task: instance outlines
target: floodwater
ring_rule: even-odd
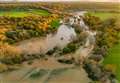
[[[32,64],[30,65],[27,64],[27,62],[23,63],[21,67],[17,70],[16,70],[9,72],[1,73],[0,76],[0,83],[81,83],[79,82],[84,83],[89,83],[91,80],[87,77],[87,73],[85,71],[82,67],[77,67],[72,64],[71,65],[63,64],[60,63],[55,60],[55,58],[50,58],[46,61],[47,60],[34,60]],[[33,75],[38,75],[36,76]]]
[[[79,66],[76,67],[74,64],[64,64],[57,62],[56,58],[52,57],[48,57],[48,60],[41,60],[37,59],[33,60],[31,65],[27,63],[29,62],[27,61],[25,62],[20,65],[20,69],[19,67],[18,70],[11,71],[5,72],[0,74],[0,83],[88,83],[91,81],[88,77],[87,74],[83,68]],[[19,48],[20,49],[22,53],[27,54],[44,54],[48,51],[54,48],[54,47],[58,47],[62,49],[64,47],[69,43],[73,41],[76,37],[77,34],[76,33],[74,29],[74,28],[71,27],[64,24],[62,24],[58,29],[56,33],[54,34],[49,34],[45,37],[41,38],[35,38],[27,40],[20,42],[17,44],[17,48]],[[86,42],[84,46],[82,46],[75,52],[74,56],[77,58],[79,58],[81,56],[87,57],[94,47],[95,39],[93,32],[90,31],[88,26],[86,26],[83,20],[80,20],[83,22],[80,22],[80,23],[83,28],[88,27],[86,28],[88,29],[83,29],[87,34],[88,32],[88,37],[86,38]],[[93,40],[91,45],[91,39],[94,39],[94,43]]]
[[[48,34],[47,37],[41,38],[35,38],[28,40],[23,41],[18,44],[17,47],[17,48],[21,50],[22,53],[27,54],[44,54],[48,51],[54,48],[55,47],[63,48],[69,43],[73,41],[76,37],[76,33],[74,29],[75,28],[69,27],[67,26],[63,24],[63,25],[60,26],[57,31],[56,34]]]

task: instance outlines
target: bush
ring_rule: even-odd
[[[20,62],[22,59],[20,55],[21,55],[21,51],[17,48],[13,46],[7,45],[9,44],[0,43],[0,60],[2,63],[11,64],[16,63],[20,63]]]
[[[94,50],[94,54],[97,55],[101,55],[105,57],[107,54],[108,48],[105,46],[100,47],[96,46],[96,48]]]
[[[106,64],[104,68],[105,70],[113,73],[117,73],[116,72],[117,65],[113,64]]]
[[[105,20],[103,23],[103,27],[106,27],[102,30],[103,32],[104,33],[100,36],[104,41],[105,45],[108,45],[106,46],[111,47],[119,41],[119,37],[120,27],[116,24],[118,20],[116,19],[107,19],[109,20]],[[99,40],[99,42],[100,42],[100,41]]]
[[[92,60],[90,60],[88,59],[85,63],[83,67],[84,67],[85,71],[88,73],[88,77],[92,79],[94,81],[98,81],[102,74],[102,72],[101,68],[99,64],[96,64],[96,61]]]
[[[63,48],[63,52],[64,54],[68,53],[73,52],[77,49],[77,46],[75,44],[71,43],[67,45],[68,46]]]
[[[3,72],[9,69],[7,67],[5,64],[1,64],[0,62],[0,72]]]
[[[99,17],[91,16],[90,14],[86,14],[84,18],[85,23],[89,26],[91,30],[96,30],[100,29],[100,28],[102,25],[102,21]]]
[[[111,18],[103,21],[98,18],[99,17],[92,16],[88,14],[88,16],[87,14],[84,18],[85,23],[90,27],[90,29],[98,31],[96,38],[96,43],[99,47],[108,46],[106,47],[111,47],[119,41],[119,37],[120,27],[119,20],[115,18]]]
[[[34,78],[35,79],[36,78],[41,77],[47,73],[47,71],[43,69],[39,70],[41,69],[37,69],[33,72],[32,73],[30,76],[30,78]]]

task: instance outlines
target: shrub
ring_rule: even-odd
[[[105,66],[105,70],[109,71],[113,73],[117,72],[116,71],[117,66],[114,64],[106,64]]]
[[[7,70],[8,69],[6,65],[5,64],[1,64],[0,62],[0,72],[3,72]]]
[[[105,57],[107,54],[108,48],[106,46],[98,47],[97,45],[95,49],[94,47],[94,52],[92,52],[96,55],[101,55]]]
[[[18,63],[22,60],[20,55],[21,53],[21,51],[17,48],[13,46],[11,46],[5,43],[4,45],[4,43],[0,43],[0,61],[4,63],[9,64]]]
[[[68,53],[73,52],[77,49],[77,46],[75,44],[71,43],[67,45],[68,46],[63,48],[63,52],[64,54]]]
[[[120,31],[119,20],[115,18],[111,18],[103,21],[101,20],[97,17],[89,15],[86,15],[84,18],[85,23],[90,27],[90,29],[98,31],[96,38],[96,43],[99,47],[108,46],[106,47],[111,47],[119,41],[119,33]]]
[[[85,70],[88,74],[88,77],[95,81],[98,81],[102,74],[102,70],[99,64],[97,63],[95,62],[97,61],[87,59],[87,60],[84,65],[85,66],[83,66]]]
[[[30,78],[35,78],[33,79],[40,77],[41,77],[47,73],[47,71],[43,69],[39,70],[41,69],[36,69],[35,72],[34,70],[30,76]]]

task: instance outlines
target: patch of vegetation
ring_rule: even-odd
[[[72,43],[69,44],[65,47],[63,49],[63,54],[72,53],[70,52],[75,52],[75,51],[77,48],[76,44]]]
[[[30,13],[39,15],[46,16],[50,15],[50,13],[48,11],[40,9],[32,9],[30,12]]]
[[[87,61],[86,62],[83,67],[84,67],[84,68],[88,74],[88,77],[95,81],[99,80],[101,75],[102,75],[102,72],[98,65],[99,64],[92,64],[94,63],[89,60]]]
[[[46,74],[47,72],[47,70],[41,69],[39,70],[37,72],[37,70],[33,72],[32,73],[30,76],[30,78],[38,78],[39,76],[39,78]]]
[[[54,49],[49,50],[46,54],[51,55],[57,51],[58,50],[60,50],[56,47],[52,48]]]
[[[30,60],[28,61],[28,65],[30,65],[34,62],[31,60]]]
[[[20,63],[22,60],[21,55],[21,51],[17,48],[13,46],[7,45],[9,44],[0,43],[0,62],[2,63],[9,64]]]
[[[1,20],[0,23],[2,26],[0,26],[1,29],[0,34],[0,40],[4,42],[9,42],[11,44],[15,43],[22,40],[28,39],[34,37],[44,36],[50,32],[54,32],[56,30],[59,25],[59,16],[55,14],[51,14],[50,16],[29,16],[21,18],[17,17],[18,18],[12,17],[0,17]]]
[[[46,79],[46,83],[49,79],[56,77],[56,76],[61,74],[62,73],[68,70],[70,68],[61,68],[57,69],[51,70],[50,76]]]
[[[58,19],[56,19],[51,22],[51,27],[56,29],[57,28],[58,28],[60,24]]]
[[[105,20],[112,17],[119,18],[120,18],[120,13],[108,12],[88,12],[92,15],[98,17],[102,20]]]
[[[114,65],[113,67],[114,67],[116,71],[115,72],[116,75],[119,81],[120,81],[120,63],[119,65],[120,61],[120,43],[118,44],[113,47],[109,49],[107,56],[104,61],[105,62],[103,62],[106,66],[107,64]]]
[[[13,10],[1,11],[0,12],[0,16],[4,16],[15,17],[25,17],[33,15],[37,15],[46,16],[50,15],[50,13],[48,11],[40,9],[36,9],[26,10],[19,10],[11,9]]]
[[[74,60],[69,59],[71,60],[61,59],[56,60],[61,63],[67,64],[71,64],[74,63]]]
[[[119,67],[118,63],[119,63],[117,59],[119,59],[119,53],[118,51],[120,46],[118,45],[117,45],[119,41],[119,34],[120,30],[119,21],[117,18],[111,18],[104,20],[102,20],[97,17],[89,15],[87,15],[84,20],[85,20],[88,26],[90,26],[90,29],[95,30],[97,31],[96,42],[96,46],[94,52],[95,55],[103,55],[101,56],[105,58],[104,61],[105,66],[104,68],[102,63],[101,65],[102,69],[102,72],[106,73],[107,72],[111,73],[109,74],[111,75],[106,74],[108,77],[109,75],[109,80],[113,80],[116,79],[116,75],[118,79],[120,79],[119,76]],[[93,70],[95,71],[91,72],[90,72],[92,68],[92,66],[96,65],[97,64],[98,64],[96,60],[94,59],[99,59],[101,57],[96,57],[98,58],[93,59],[89,59],[94,61],[92,63],[91,65],[89,64],[86,65],[88,73],[92,79],[97,81],[98,80],[100,79],[98,78],[96,78],[96,74],[94,73],[92,73],[98,70],[94,70],[95,68]],[[113,46],[116,45],[115,49],[116,48],[115,50]],[[98,74],[99,75],[102,73]],[[97,68],[99,67],[95,67]]]
[[[98,31],[96,40],[98,41],[96,42],[99,47],[105,46],[109,47],[108,48],[113,46],[114,44],[118,43],[119,39],[119,33],[120,29],[119,25],[118,21],[119,23],[118,19],[114,18],[110,18],[106,20],[103,21],[101,20],[97,17],[89,15],[86,15],[85,19],[84,19],[87,25],[90,26],[90,29]]]
[[[5,64],[1,64],[0,62],[0,73],[5,71],[9,69],[8,68]]]
[[[41,30],[42,31],[38,30],[40,31],[29,29],[31,30],[19,30],[9,31],[5,33],[5,35],[7,38],[5,41],[11,44],[15,43],[16,42],[23,41],[21,40],[29,39],[33,37],[36,37],[41,36],[45,33]]]

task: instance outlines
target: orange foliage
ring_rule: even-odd
[[[19,49],[13,46],[9,45],[6,43],[1,43],[0,41],[0,59],[7,58],[16,57],[14,56],[19,56],[21,52]]]

